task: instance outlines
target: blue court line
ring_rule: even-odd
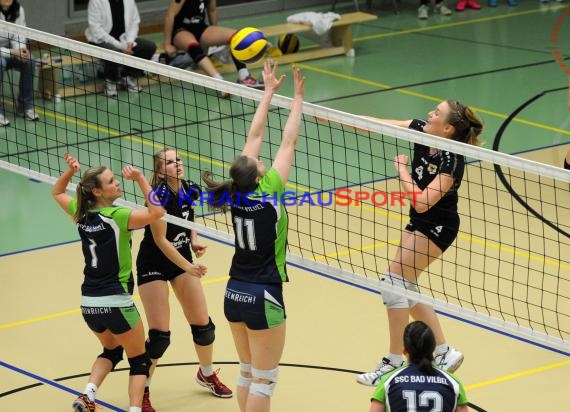
[[[81,393],[56,382],[27,371],[10,364],[4,362],[0,360],[0,365],[15,372],[22,374],[35,380],[42,382],[42,383],[56,388],[77,396],[81,395]],[[128,412],[123,409],[112,405],[100,400],[97,400],[96,403],[114,411],[121,412]]]
[[[544,349],[566,356],[570,357],[570,353],[535,342],[529,340],[476,322],[459,317],[459,316],[436,310],[436,313],[443,316],[487,330],[511,338],[527,343],[540,348]],[[382,295],[379,291],[347,281],[307,267],[294,263],[288,263],[286,264],[325,278],[373,293],[378,295]],[[234,247],[233,243],[218,240],[207,235],[201,234],[201,237],[232,247]]]

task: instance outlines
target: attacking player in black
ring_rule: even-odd
[[[458,203],[458,189],[462,181],[465,164],[464,156],[415,143],[412,164],[412,174],[408,170],[408,155],[397,155],[394,159],[394,166],[397,171],[403,191],[413,195],[415,203],[410,209],[410,221],[402,232],[401,239],[397,252],[382,280],[396,287],[417,292],[417,277],[451,245],[457,236],[460,223],[457,207]],[[382,376],[403,364],[401,337],[411,315],[415,319],[424,321],[433,331],[437,345],[435,349],[435,361],[442,369],[453,372],[460,366],[464,355],[447,344],[437,316],[433,307],[385,290],[382,295],[388,314],[390,338],[390,351],[378,364],[375,371],[357,375],[357,382],[374,387]],[[479,145],[477,137],[482,132],[483,126],[481,121],[471,109],[454,100],[447,100],[442,102],[428,114],[428,120],[377,120],[384,123],[413,129],[435,136],[474,145]]]

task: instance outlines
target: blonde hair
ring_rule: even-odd
[[[159,174],[162,173],[163,167],[166,163],[165,158],[165,153],[168,151],[177,151],[173,148],[165,147],[160,150],[153,155],[153,170],[150,183],[153,188],[157,187],[159,183],[163,178],[159,177]]]

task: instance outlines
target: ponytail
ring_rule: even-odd
[[[213,198],[210,198],[208,205],[209,210],[219,210],[223,212],[227,211],[229,207],[228,201],[231,199],[225,196],[226,201],[222,201],[222,196],[230,194],[232,200],[235,195],[235,191],[233,189],[233,184],[231,180],[221,181],[223,182],[217,182],[212,179],[212,173],[208,171],[202,173],[202,179],[206,185],[207,191],[213,194]]]
[[[407,325],[404,332],[404,346],[408,353],[410,363],[418,366],[421,371],[429,375],[435,374],[435,369],[433,365],[434,358],[433,354],[436,345],[433,333],[429,327],[423,321],[415,321]]]
[[[455,100],[445,100],[450,109],[447,121],[455,128],[455,133],[450,137],[454,140],[477,146],[482,145],[478,138],[483,129],[483,125],[482,121],[473,111],[470,107],[464,106],[459,102]]]
[[[77,191],[77,209],[73,217],[75,222],[77,223],[83,219],[89,210],[94,208],[96,203],[96,198],[93,193],[93,189],[102,187],[99,178],[100,174],[107,170],[107,167],[103,166],[89,168],[83,175],[80,183],[77,184],[76,193]]]
[[[236,202],[236,197],[238,193],[244,194],[254,191],[258,185],[257,179],[259,175],[256,162],[251,157],[240,155],[235,159],[230,168],[230,174],[231,180],[227,180],[222,182],[213,181],[211,172],[204,172],[201,179],[204,181],[209,192],[213,193],[213,197],[209,200],[209,209],[217,209],[226,212],[229,206],[229,202]]]

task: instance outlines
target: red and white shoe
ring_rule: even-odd
[[[150,400],[150,395],[149,388],[145,387],[142,403],[142,412],[156,412],[156,411],[153,407]]]
[[[201,385],[209,389],[214,396],[222,398],[231,398],[233,395],[232,391],[225,385],[220,381],[217,375],[219,371],[219,369],[212,373],[212,375],[207,377],[203,375],[201,369],[199,369],[196,378],[196,382]]]

